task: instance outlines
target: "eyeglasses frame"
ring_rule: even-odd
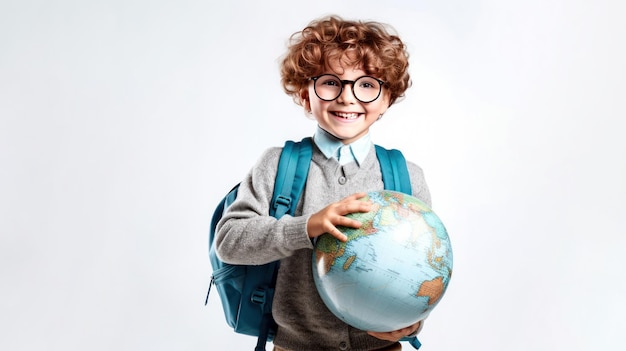
[[[352,89],[352,94],[359,102],[364,103],[370,103],[376,100],[380,97],[382,90],[383,86],[386,85],[384,81],[372,76],[366,75],[359,77],[354,80],[343,80],[334,74],[326,73],[314,77],[308,78],[314,82],[314,92],[318,98],[324,101],[333,101],[340,97],[343,92],[344,86],[347,84],[351,85]],[[326,75],[333,76],[337,78],[340,83],[341,81],[341,87],[339,93],[336,98],[330,99],[325,99],[319,96],[316,87],[316,83],[319,78]],[[371,78],[379,82],[380,86],[379,92],[375,98],[369,101],[364,101],[360,99],[355,95],[354,88],[354,83],[363,78]]]

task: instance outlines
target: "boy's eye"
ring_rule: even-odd
[[[369,78],[363,78],[359,80],[358,83],[359,88],[366,89],[378,89],[378,82],[375,81]]]
[[[321,82],[321,83],[326,86],[332,87],[336,87],[341,86],[341,83],[338,81],[334,79],[328,79]]]

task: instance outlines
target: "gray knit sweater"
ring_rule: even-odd
[[[330,204],[355,193],[382,190],[383,186],[380,169],[373,146],[360,168],[355,161],[342,166],[335,158],[327,159],[315,145],[305,190],[293,216],[286,215],[278,220],[268,215],[281,148],[271,148],[266,151],[241,183],[236,200],[231,206],[218,225],[215,241],[218,254],[223,261],[233,264],[262,264],[276,260],[281,260],[273,306],[273,315],[279,327],[274,344],[283,348],[296,351],[305,350],[371,350],[384,347],[392,343],[369,336],[366,332],[350,327],[334,316],[326,307],[317,292],[312,275],[312,242],[307,235],[306,226],[309,216]],[[421,168],[408,161],[413,195],[430,205],[430,196]]]

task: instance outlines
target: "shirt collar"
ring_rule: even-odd
[[[340,140],[324,130],[318,125],[318,126],[313,138],[318,147],[327,158],[333,157],[339,160],[342,165],[355,160],[360,167],[370,151],[372,144],[370,134],[368,133],[351,144],[345,145]],[[341,158],[338,157],[342,146],[344,149],[341,153]]]

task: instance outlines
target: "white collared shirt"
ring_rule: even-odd
[[[360,166],[367,156],[371,148],[372,143],[371,138],[369,133],[350,144],[344,145],[342,141],[324,130],[318,125],[317,129],[313,137],[313,139],[318,147],[327,158],[333,157],[338,160],[340,164],[344,165],[354,161]]]

